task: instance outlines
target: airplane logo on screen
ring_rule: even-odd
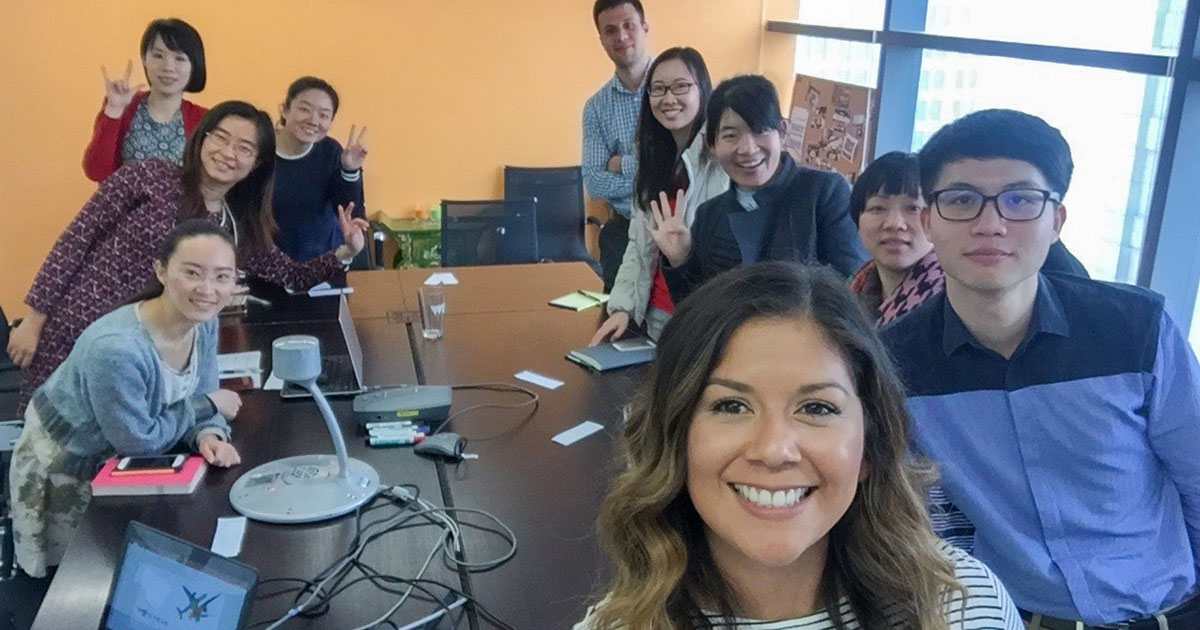
[[[208,607],[219,595],[215,595],[205,601],[207,594],[198,596],[193,592],[184,587],[182,587],[188,599],[188,603],[185,607],[177,608],[180,620],[188,619],[199,623],[201,619],[209,617]]]

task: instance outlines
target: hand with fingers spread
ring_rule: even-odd
[[[365,126],[358,130],[355,125],[352,125],[349,138],[341,156],[341,165],[344,170],[352,172],[361,169],[368,152],[365,138],[367,127]]]
[[[605,342],[618,340],[625,334],[628,329],[631,318],[629,313],[622,311],[615,311],[601,326],[597,331],[589,343],[589,347],[593,347]]]
[[[685,191],[681,189],[676,192],[674,211],[671,207],[666,192],[660,192],[658,202],[650,201],[651,213],[655,225],[651,226],[651,235],[657,247],[673,267],[681,265],[686,261],[690,253],[692,242],[690,228],[684,223]]]
[[[117,79],[110,79],[105,66],[101,66],[102,75],[104,80],[106,95],[106,100],[104,110],[105,115],[111,118],[120,118],[131,102],[135,94],[147,86],[143,83],[130,87],[129,83],[133,69],[132,60],[129,60],[123,76]]]
[[[365,234],[370,228],[370,224],[364,219],[353,217],[354,202],[350,202],[347,206],[338,206],[338,217],[344,239],[344,244],[338,247],[335,253],[339,259],[344,260],[351,259],[361,251],[365,245]]]

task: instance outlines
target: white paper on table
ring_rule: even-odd
[[[278,391],[283,389],[283,382],[273,372],[268,376],[267,381],[263,384],[262,389],[264,391]]]
[[[227,377],[251,375],[262,372],[262,351],[248,351],[242,352],[221,354],[217,356],[218,372],[221,377]]]
[[[564,446],[568,446],[578,441],[603,429],[603,426],[593,421],[585,421],[574,427],[560,433],[551,439],[553,441]]]
[[[240,554],[247,525],[247,519],[243,516],[219,517],[211,546],[211,552],[229,558],[235,557]]]
[[[531,371],[525,370],[514,375],[515,378],[543,387],[547,389],[554,390],[562,386],[565,382],[548,377]]]
[[[458,283],[457,279],[452,272],[439,272],[430,275],[423,284],[428,285],[457,285]]]

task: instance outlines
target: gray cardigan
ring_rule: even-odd
[[[67,358],[35,393],[32,400],[44,429],[67,453],[56,471],[84,478],[93,475],[104,460],[116,455],[146,455],[164,452],[183,439],[192,446],[201,432],[215,432],[227,440],[231,433],[228,424],[206,394],[219,389],[217,362],[218,321],[216,317],[198,326],[196,350],[191,358],[192,369],[197,370],[197,390],[189,397],[169,406],[165,402],[165,368],[152,339],[136,317],[134,303],[105,314],[83,331]]]

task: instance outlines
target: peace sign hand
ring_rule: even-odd
[[[690,229],[684,224],[685,191],[681,189],[676,192],[675,211],[671,210],[668,197],[665,191],[659,193],[659,202],[651,201],[650,208],[655,224],[651,226],[651,235],[656,245],[671,265],[675,267],[683,264],[690,253],[692,242]]]
[[[112,118],[120,118],[133,99],[133,95],[147,86],[143,83],[130,88],[129,81],[133,70],[132,60],[128,60],[123,77],[111,80],[104,65],[101,66],[102,75],[104,80],[106,95],[106,99],[104,111],[105,115]]]
[[[345,243],[342,247],[350,251],[338,251],[339,257],[351,258],[359,253],[365,245],[365,234],[370,228],[370,224],[364,219],[353,217],[354,202],[351,202],[345,206],[338,206],[338,217]]]
[[[341,157],[341,163],[344,170],[352,172],[361,169],[368,151],[364,138],[367,130],[366,125],[356,134],[356,126],[352,125],[349,138]]]

